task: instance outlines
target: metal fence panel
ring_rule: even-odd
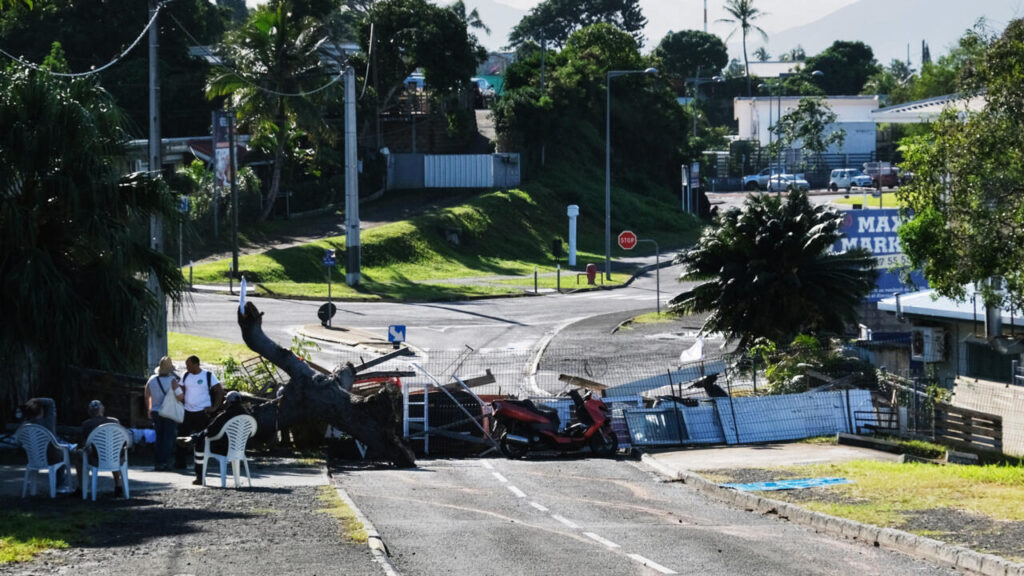
[[[424,188],[487,188],[492,187],[494,182],[493,171],[493,162],[490,155],[425,155],[423,159],[424,171]]]

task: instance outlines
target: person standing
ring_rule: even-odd
[[[173,464],[171,460],[178,429],[178,423],[171,419],[161,416],[159,412],[168,393],[173,393],[179,401],[183,401],[184,392],[180,385],[180,379],[175,371],[175,367],[170,357],[165,356],[160,361],[146,385],[145,396],[147,407],[153,424],[156,437],[154,463],[154,470],[170,470]]]
[[[203,430],[208,426],[211,417],[220,407],[224,397],[224,390],[214,374],[201,368],[199,358],[193,354],[186,361],[186,371],[179,384],[184,390],[184,420],[179,428],[179,436],[187,436]],[[175,453],[175,467],[179,469],[187,468],[188,448],[179,445]]]

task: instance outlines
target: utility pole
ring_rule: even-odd
[[[158,25],[155,14],[159,9],[157,0],[149,0],[149,15],[152,20],[148,38],[149,44],[149,154],[148,167],[150,178],[155,179],[159,177],[162,167],[162,157],[160,127],[158,57]],[[147,288],[153,295],[157,302],[157,316],[149,323],[147,338],[147,367],[157,365],[160,359],[167,354],[167,313],[166,298],[155,276],[155,272],[151,270],[147,280]],[[163,253],[163,218],[155,213],[150,220],[150,245],[153,250]]]
[[[345,122],[345,169],[346,203],[345,211],[346,221],[346,283],[351,286],[360,285],[360,264],[361,260],[360,245],[358,175],[357,139],[356,124],[355,70],[349,65],[344,72]]]
[[[238,168],[237,159],[236,136],[236,126],[237,122],[235,109],[230,109],[229,126],[230,166],[230,184],[232,199],[232,269],[236,275],[239,269],[238,259],[239,257],[238,240],[238,226],[239,218],[238,214],[239,206],[237,179],[237,172]]]
[[[704,0],[704,33],[708,33],[708,19],[707,4],[707,0]]]

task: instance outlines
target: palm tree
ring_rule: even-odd
[[[268,5],[259,6],[244,25],[229,34],[220,49],[223,58],[231,67],[215,69],[208,81],[206,91],[209,98],[228,96],[237,110],[240,128],[249,130],[254,145],[271,153],[274,161],[270,185],[265,197],[260,220],[266,219],[272,211],[280,189],[282,170],[289,157],[298,154],[297,149],[302,139],[332,141],[335,132],[322,119],[320,103],[337,91],[329,90],[310,95],[305,92],[325,85],[331,77],[324,73],[318,50],[326,38],[321,25],[312,17],[293,18],[289,0],[278,0]]]
[[[5,359],[5,378],[0,379],[0,393],[5,401],[26,400],[30,395],[55,392],[44,388],[64,383],[61,370],[73,365],[125,372],[141,370],[146,360],[146,326],[164,310],[146,286],[150,274],[173,303],[181,302],[186,284],[174,261],[149,246],[149,217],[159,215],[169,223],[177,221],[173,198],[164,184],[143,174],[124,176],[121,170],[125,155],[124,116],[108,93],[92,79],[59,80],[48,74],[12,67],[0,70],[0,193],[0,357]]]
[[[702,329],[706,332],[721,332],[745,347],[762,336],[780,345],[788,345],[798,333],[840,332],[857,318],[857,308],[875,284],[874,258],[861,248],[838,254],[829,252],[840,236],[839,227],[844,215],[832,208],[811,205],[805,192],[792,191],[784,202],[778,197],[762,195],[748,197],[742,210],[735,207],[716,217],[715,223],[705,231],[696,247],[676,258],[687,267],[681,280],[706,280],[702,284],[675,297],[670,304],[674,310],[687,313],[711,312]]]
[[[732,17],[717,20],[721,22],[735,24],[742,33],[742,39],[745,69],[747,80],[748,97],[752,95],[752,91],[746,42],[749,31],[754,30],[761,34],[763,39],[767,40],[768,36],[764,30],[752,23],[766,13],[753,6],[755,0],[726,0],[724,8]],[[727,39],[732,37],[736,30],[734,30]]]
[[[756,59],[760,62],[765,62],[770,59],[770,55],[765,48],[762,46],[755,50],[753,54]]]

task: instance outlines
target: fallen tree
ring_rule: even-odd
[[[374,394],[364,397],[353,395],[352,390],[358,373],[404,353],[399,351],[358,366],[349,363],[329,374],[317,373],[304,361],[266,336],[262,329],[262,313],[249,301],[237,316],[243,339],[250,349],[264,357],[289,375],[290,379],[276,403],[276,419],[273,410],[260,410],[257,417],[261,427],[275,418],[277,427],[287,428],[301,421],[314,420],[325,422],[355,438],[366,446],[368,455],[386,460],[397,467],[415,467],[414,453],[405,443],[400,433],[402,392],[393,384],[387,384]]]

